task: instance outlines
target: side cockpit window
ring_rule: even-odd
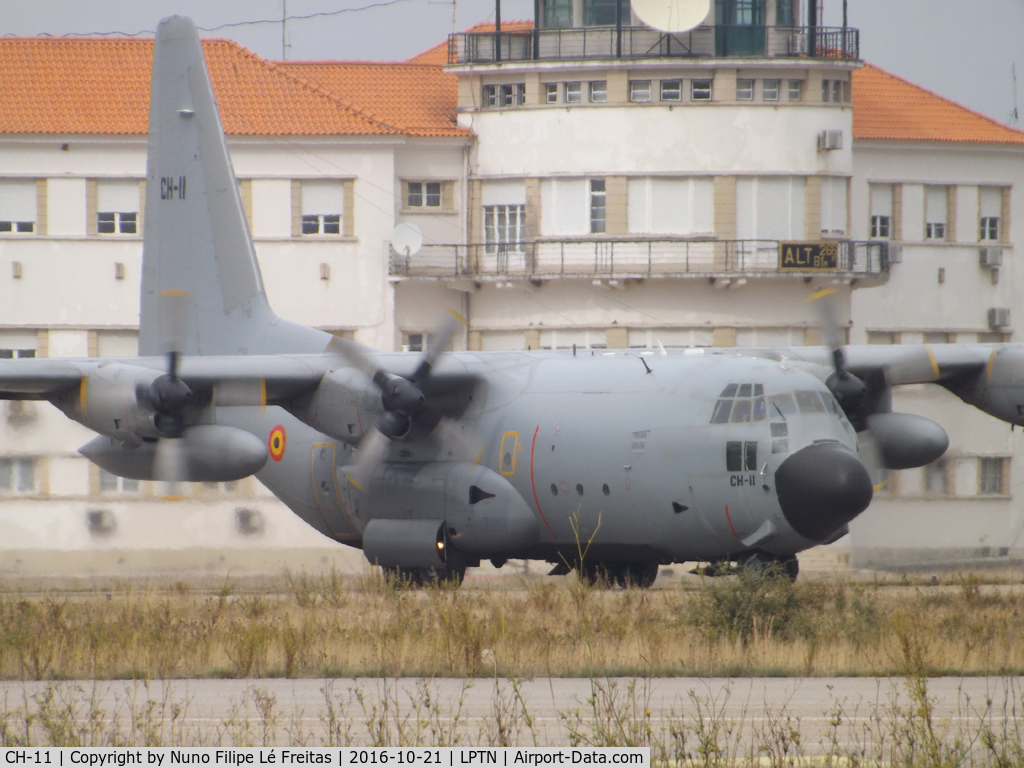
[[[762,384],[751,383],[730,384],[725,387],[715,405],[711,419],[712,424],[761,422],[767,418],[767,405]]]

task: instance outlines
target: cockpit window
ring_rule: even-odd
[[[762,384],[745,383],[743,384],[730,384],[723,389],[720,399],[716,402],[711,419],[711,424],[738,423],[744,423],[762,421],[768,419],[768,407],[763,394],[764,389]]]
[[[778,394],[771,396],[772,406],[785,417],[797,413],[797,409],[793,397],[789,394]]]
[[[797,404],[801,413],[824,413],[826,410],[817,392],[811,391],[798,392],[795,393]]]

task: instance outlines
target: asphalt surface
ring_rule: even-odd
[[[922,704],[930,711],[933,731],[945,740],[977,734],[984,724],[1000,733],[1006,727],[1024,739],[1024,677],[929,678],[924,698],[914,695],[907,681],[897,678],[657,678],[537,679],[516,683],[503,679],[301,679],[130,681],[0,682],[0,701],[10,724],[21,722],[25,707],[36,712],[48,696],[50,712],[68,712],[80,729],[98,721],[126,732],[148,728],[159,741],[216,745],[324,745],[334,743],[372,744],[371,732],[387,742],[434,744],[459,736],[460,745],[495,743],[500,730],[519,745],[564,745],[575,739],[599,740],[599,733],[635,736],[649,725],[652,740],[670,743],[672,730],[685,734],[689,749],[703,736],[741,752],[765,743],[822,755],[834,743],[851,750],[896,740],[921,722]],[[792,744],[793,733],[799,733],[799,746]]]

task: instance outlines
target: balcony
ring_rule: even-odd
[[[390,276],[413,278],[530,279],[575,278],[666,278],[830,274],[845,276],[885,277],[889,268],[888,242],[826,241],[835,244],[835,267],[828,269],[780,269],[780,242],[769,240],[684,240],[680,239],[592,240],[545,240],[492,244],[425,244],[416,255],[407,256],[396,253],[388,244]]]
[[[518,31],[451,34],[448,41],[448,61],[449,65],[542,60],[762,57],[818,58],[855,61],[859,59],[859,30],[853,28],[733,26],[700,26],[685,33],[668,34],[645,26],[631,27],[591,27]]]

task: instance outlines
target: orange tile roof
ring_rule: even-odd
[[[853,135],[855,139],[867,139],[985,143],[1024,144],[1024,131],[1016,130],[870,64],[865,64],[863,68],[853,72]]]
[[[385,63],[332,61],[276,62],[279,68],[302,80],[314,83],[337,100],[351,106],[358,105],[361,112],[396,128],[406,135],[433,137],[467,137],[472,135],[471,131],[456,126],[457,76],[445,73],[439,65],[403,62]]]
[[[0,93],[0,133],[144,135],[147,130],[150,75],[153,39],[25,38],[0,38],[0,81],[5,85]],[[363,113],[229,40],[204,40],[203,47],[225,130],[230,135],[322,135],[397,134],[402,131]]]

